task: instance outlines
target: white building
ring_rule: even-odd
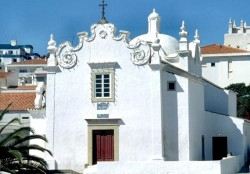
[[[10,71],[6,71],[0,70],[0,90],[1,92],[1,88],[7,88],[13,86],[17,86],[18,82],[18,74],[16,72]]]
[[[248,75],[250,72],[250,52],[245,50],[217,44],[213,44],[211,45],[205,46],[201,48],[202,54],[202,73],[203,77],[204,77],[210,81],[222,87],[226,87],[230,85],[230,84],[239,83],[244,83],[249,86],[250,82],[250,77],[249,79]]]
[[[19,80],[19,84],[17,85],[36,85],[40,82],[42,82],[46,83],[46,73],[47,75],[45,68],[47,64],[47,58],[39,58],[35,59],[27,60],[19,62],[15,62],[11,64],[6,64],[5,66],[5,70],[8,71],[12,71],[17,72]]]
[[[6,64],[10,64],[14,62],[20,62],[25,60],[34,59],[35,59],[41,56],[40,55],[36,53],[33,52],[33,46],[29,45],[18,45],[16,40],[11,40],[11,43],[9,44],[0,44],[0,69],[4,69],[4,65]]]
[[[187,40],[187,33],[184,22],[182,23],[179,40],[165,34],[160,34],[160,16],[154,11],[148,16],[148,33],[129,41],[129,32],[120,31],[119,35],[115,35],[116,28],[103,17],[99,23],[91,25],[91,37],[85,32],[78,33],[79,43],[75,48],[68,42],[64,42],[57,47],[52,34],[48,47],[49,55],[47,71],[46,107],[46,117],[37,117],[31,124],[37,129],[36,133],[46,134],[49,142],[45,147],[53,152],[53,157],[43,154],[44,158],[48,161],[51,169],[71,170],[80,173],[90,174],[96,173],[100,174],[113,173],[131,174],[140,173],[176,173],[197,174],[202,172],[206,174],[234,174],[242,167],[249,158],[250,142],[250,125],[247,121],[236,118],[236,93],[224,90],[208,81],[203,79],[201,74],[201,62],[198,32],[195,33],[195,40],[191,42]],[[225,157],[230,153],[231,157]]]
[[[229,21],[229,28],[228,33],[224,35],[224,45],[229,46],[235,48],[239,48],[245,50],[250,50],[250,26],[247,26],[246,22],[243,22],[243,20],[240,21],[240,26],[237,26],[235,20],[233,23],[231,19]]]

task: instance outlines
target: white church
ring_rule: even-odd
[[[48,44],[49,57],[47,67],[46,108],[45,114],[38,109],[42,107],[42,91],[36,100],[36,110],[31,111],[31,126],[35,128],[37,134],[45,134],[48,139],[48,144],[39,144],[52,151],[53,157],[46,154],[38,154],[48,161],[50,170],[69,170],[76,173],[93,174],[181,174],[233,174],[239,171],[244,164],[248,162],[250,147],[250,122],[236,117],[236,96],[234,92],[225,90],[202,77],[201,64],[200,40],[196,30],[193,41],[187,40],[188,34],[184,22],[182,22],[178,39],[165,34],[160,33],[160,15],[154,10],[148,17],[148,33],[130,40],[128,31],[116,31],[116,27],[105,19],[104,14],[100,22],[92,25],[90,35],[86,32],[78,32],[79,44],[74,48],[68,41],[57,46],[53,34]],[[40,86],[41,91],[46,89]]]

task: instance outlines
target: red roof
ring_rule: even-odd
[[[40,64],[45,65],[47,64],[47,59],[31,59],[33,60],[28,60],[20,62],[15,62],[11,64],[13,65],[36,65]]]
[[[26,85],[22,85],[24,86],[11,86],[7,88],[9,89],[22,90],[35,90],[37,86],[35,85],[28,85],[30,86]]]
[[[4,110],[8,105],[8,104],[12,103],[11,108],[10,106],[9,110],[17,110],[22,111],[20,110],[34,109],[34,103],[36,95],[37,94],[29,92],[31,93],[25,92],[27,93],[0,93],[0,110]]]
[[[1,70],[0,71],[0,78],[5,78],[7,75],[12,73],[13,72],[8,72]]]
[[[201,50],[202,54],[221,54],[236,53],[250,53],[249,51],[244,50],[236,48],[233,48],[231,47],[218,44],[214,44],[210,45],[201,47]]]

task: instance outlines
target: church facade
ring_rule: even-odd
[[[195,38],[192,42],[187,39],[187,33],[184,21],[182,22],[179,40],[165,34],[160,34],[160,15],[154,11],[148,16],[148,33],[137,37],[130,41],[128,32],[121,30],[117,36],[115,26],[103,18],[99,23],[91,25],[91,37],[85,32],[78,33],[79,43],[75,48],[68,42],[64,42],[57,47],[53,34],[48,44],[49,57],[47,67],[46,108],[46,116],[37,119],[42,119],[40,123],[36,120],[37,125],[33,124],[45,133],[48,139],[48,144],[41,144],[53,152],[53,157],[46,154],[41,154],[47,161],[51,169],[71,170],[80,173],[150,173],[183,172],[193,174],[205,169],[206,173],[223,173],[228,174],[237,172],[248,159],[250,127],[249,122],[236,118],[236,94],[221,88],[202,78],[200,49],[198,31],[195,32]]]

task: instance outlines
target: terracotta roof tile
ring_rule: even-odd
[[[0,71],[0,78],[5,78],[7,75],[12,73],[13,72],[8,72],[1,70]]]
[[[47,59],[31,59],[33,60],[28,60],[20,62],[15,62],[11,64],[13,65],[36,65],[40,64],[45,65],[47,64]]]
[[[35,85],[28,85],[30,86],[25,85],[23,86],[11,86],[7,89],[21,90],[35,90],[37,86]]]
[[[250,53],[249,51],[244,50],[236,48],[233,48],[231,47],[218,44],[214,44],[210,45],[201,47],[201,50],[202,54],[221,54],[236,53],[248,53],[246,52]]]
[[[0,93],[0,110],[4,110],[8,105],[8,104],[12,103],[12,104],[9,110],[17,110],[22,111],[20,110],[34,109],[34,102],[36,94],[35,93],[31,93],[25,92],[27,93]]]

